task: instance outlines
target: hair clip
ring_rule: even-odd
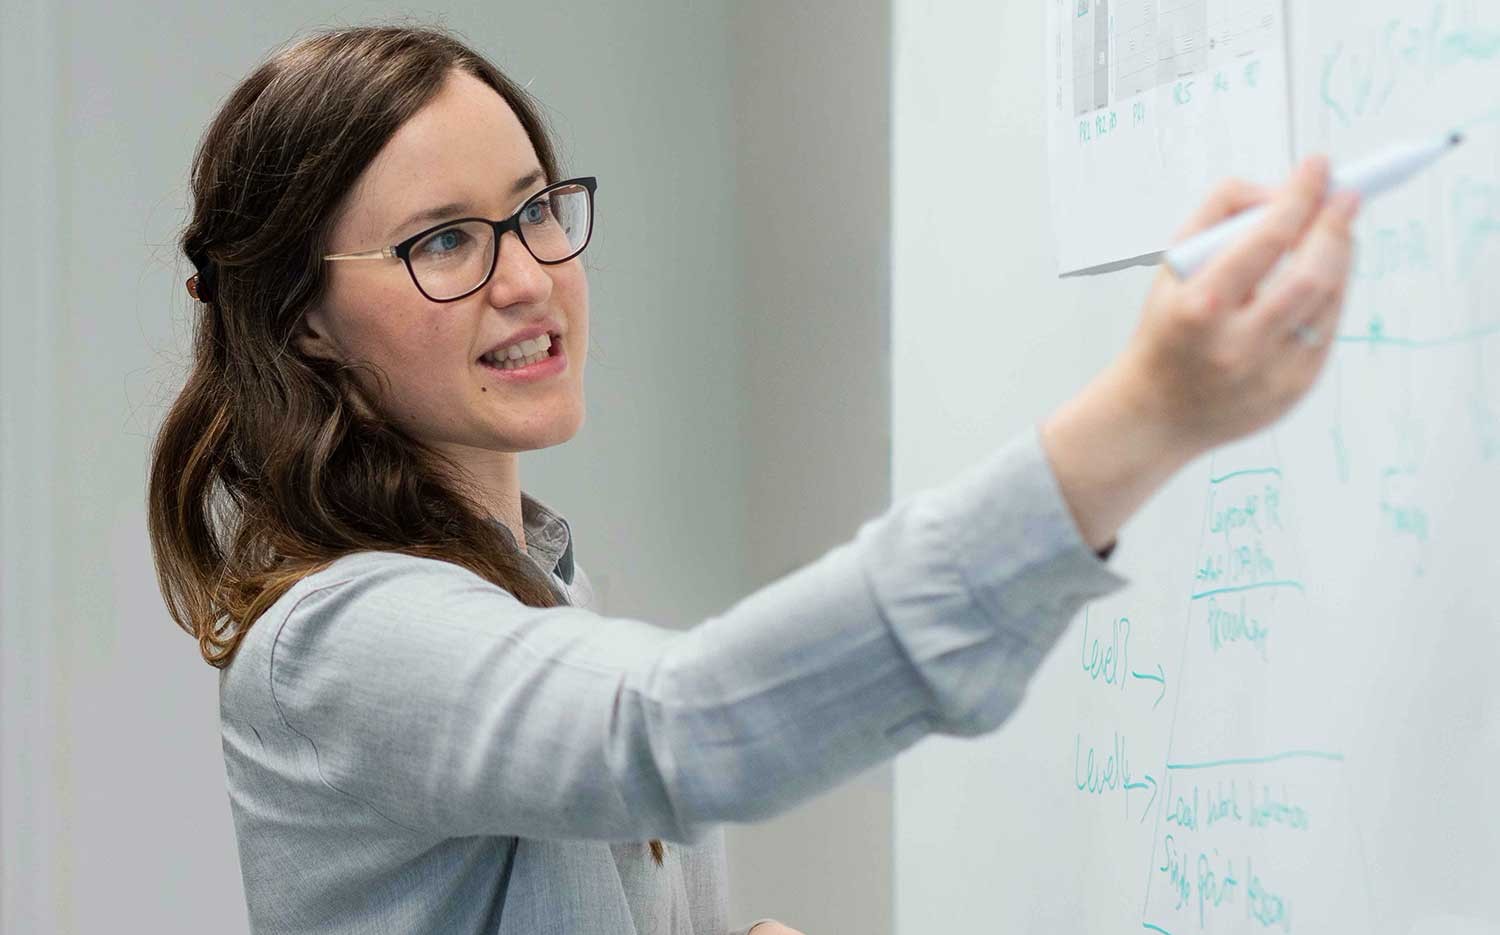
[[[187,290],[192,297],[200,302],[209,303],[216,301],[217,292],[215,268],[209,260],[207,265],[198,267],[200,271],[196,273],[186,281]]]

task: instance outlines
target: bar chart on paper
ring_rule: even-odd
[[[1289,162],[1285,29],[1280,0],[1051,0],[1049,7],[1049,133],[1059,260],[1063,273],[1106,266],[1164,249],[1172,232],[1169,219],[1181,218],[1212,182],[1226,172],[1269,181],[1283,173]],[[1106,203],[1114,209],[1106,214],[1097,209]]]
[[[1268,53],[1281,46],[1279,3],[1275,0],[1079,0],[1073,22],[1074,113],[1083,115],[1176,81],[1181,77],[1227,66],[1237,57]]]

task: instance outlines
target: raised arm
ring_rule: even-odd
[[[385,553],[350,555],[304,584],[288,614],[276,621],[269,675],[279,718],[308,740],[324,782],[394,823],[447,836],[490,834],[551,838],[696,840],[709,825],[777,814],[902,751],[928,733],[975,734],[994,729],[1014,710],[1039,662],[1082,604],[1124,584],[1095,554],[1158,485],[1197,452],[1270,423],[1307,390],[1324,362],[1347,276],[1353,203],[1339,198],[1322,207],[1328,172],[1322,161],[1306,164],[1277,198],[1266,225],[1187,283],[1161,274],[1127,353],[1038,431],[1026,433],[945,484],[903,498],[824,555],[684,633],[574,607],[532,608],[457,565]],[[1228,186],[1195,218],[1191,231],[1265,196],[1246,186]],[[1292,258],[1279,276],[1271,273],[1289,250]]]
[[[941,486],[909,496],[861,526],[853,539],[685,632],[572,607],[532,608],[456,564],[385,553],[349,555],[309,581],[286,617],[257,624],[276,627],[270,677],[280,717],[311,743],[324,781],[397,825],[447,836],[491,834],[532,837],[694,841],[709,824],[774,815],[894,755],[931,731],[968,735],[993,729],[1013,710],[1036,666],[1083,603],[1123,584],[1079,538],[1033,431]]]

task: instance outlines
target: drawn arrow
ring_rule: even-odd
[[[1161,687],[1159,695],[1156,701],[1153,705],[1153,710],[1159,705],[1164,697],[1166,689],[1166,683],[1164,670],[1160,662],[1157,667],[1158,673],[1154,675],[1149,673],[1142,673],[1131,670],[1132,677],[1143,680],[1153,681],[1159,683]]]
[[[1144,774],[1144,781],[1136,782],[1128,782],[1123,786],[1127,790],[1142,788],[1148,788],[1148,783],[1151,790],[1151,797],[1141,816],[1140,823],[1144,823],[1145,818],[1150,812],[1153,803],[1157,793],[1157,784],[1154,778],[1149,774]]]

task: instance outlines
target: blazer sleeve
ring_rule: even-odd
[[[780,813],[900,752],[927,734],[973,735],[993,730],[1014,710],[1039,663],[1083,604],[1126,583],[1082,542],[1033,429],[942,485],[907,496],[859,527],[853,538],[685,631],[572,606],[535,608],[452,562],[382,552],[360,553],[330,568],[330,581],[299,596],[278,626],[270,653],[270,681],[275,707],[287,727],[308,739],[323,782],[409,829],[440,834],[697,842],[714,823],[754,821]]]

